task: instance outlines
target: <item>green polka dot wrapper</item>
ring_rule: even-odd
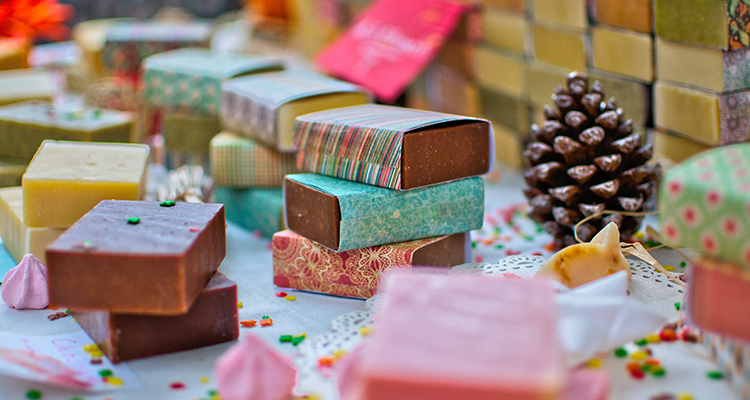
[[[750,143],[743,143],[709,150],[694,157],[666,172],[659,193],[659,203],[660,223],[663,239],[668,245],[691,247],[706,255],[722,260],[735,262],[750,271]]]

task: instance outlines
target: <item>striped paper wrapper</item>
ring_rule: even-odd
[[[227,131],[222,131],[211,140],[209,153],[210,163],[210,168],[215,185],[236,188],[267,187],[281,187],[285,175],[298,172],[295,162],[294,154],[283,153],[259,143],[252,139]]]
[[[297,151],[297,166],[303,170],[391,189],[401,189],[401,173],[402,147],[404,134],[418,129],[449,122],[460,121],[486,121],[480,119],[413,109],[375,105],[364,105],[329,110],[308,114],[297,118],[294,127],[294,147]]]
[[[250,231],[259,231],[263,237],[271,238],[276,233],[286,228],[283,219],[283,194],[281,188],[267,188],[237,189],[217,186],[214,190],[214,201],[225,205],[226,219]]]
[[[750,400],[750,344],[737,340],[719,335],[703,333],[704,344],[708,347],[711,352],[713,358],[723,372],[737,399],[746,400]]]

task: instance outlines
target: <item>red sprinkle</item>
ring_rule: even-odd
[[[517,255],[521,253],[521,252],[517,250],[507,249],[505,253],[506,253],[506,257],[507,256]]]
[[[170,388],[174,390],[178,390],[183,389],[187,386],[183,383],[181,382],[174,382],[170,384]]]
[[[662,341],[671,342],[677,340],[677,336],[674,330],[670,329],[663,329],[659,334],[659,336]]]
[[[626,364],[626,368],[629,372],[633,373],[631,372],[637,371],[642,372],[642,368],[640,364],[639,363],[634,361],[635,362],[630,362]]]
[[[278,297],[286,297],[287,295],[287,293],[282,291],[283,292],[277,292],[276,295]]]
[[[196,227],[190,227],[189,230],[191,232],[199,232],[200,230],[200,228]]]
[[[333,366],[334,363],[334,359],[330,357],[323,357],[319,359],[318,360],[318,365],[321,367],[329,367]]]
[[[241,322],[240,320],[240,324],[245,327],[252,327],[256,325],[257,323],[257,321],[253,320],[242,320]]]
[[[95,365],[101,365],[103,362],[101,358],[93,358],[90,360],[90,364]]]
[[[629,371],[632,378],[639,380],[641,380],[645,377],[645,373],[643,371],[639,370],[635,371],[634,369],[633,371]]]

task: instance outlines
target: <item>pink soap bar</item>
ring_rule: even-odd
[[[561,400],[608,400],[611,388],[611,383],[608,374],[604,372],[585,369],[570,372],[567,386]]]
[[[530,281],[455,275],[417,275],[395,274],[387,280],[384,302],[370,347],[361,356],[358,374],[362,378],[361,400],[387,399],[392,400],[488,400],[492,399],[517,400],[558,399],[565,389],[567,380],[562,351],[558,338],[556,305],[551,284],[544,280]]]
[[[689,316],[693,323],[704,330],[739,339],[750,341],[750,312],[747,306],[750,302],[750,274],[742,267],[734,263],[719,261],[705,257],[699,257],[689,269],[690,283],[687,295],[687,307]]]

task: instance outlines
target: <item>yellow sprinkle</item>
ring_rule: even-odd
[[[103,353],[100,351],[93,351],[89,353],[92,357],[98,358],[99,357],[103,357]]]
[[[99,351],[100,350],[98,346],[95,344],[89,344],[83,346],[83,349],[87,352]]]
[[[602,365],[602,360],[598,358],[593,358],[587,363],[588,367],[593,368],[600,368]]]
[[[637,351],[637,352],[632,353],[630,357],[635,360],[640,360],[644,359],[648,357],[648,353],[644,351]]]
[[[347,354],[347,353],[345,350],[341,349],[335,352],[334,351],[333,358],[335,359],[339,359]]]
[[[639,231],[640,232],[638,232],[634,235],[636,239],[640,240],[644,238],[645,236],[645,234],[644,233]]]
[[[217,394],[215,394],[210,397],[210,400],[222,400],[222,398]]]
[[[237,306],[239,308],[243,308],[243,303],[242,301],[238,301]]]
[[[206,384],[210,382],[210,378],[206,377],[201,377],[200,380],[201,383]]]
[[[374,331],[374,329],[370,326],[362,326],[364,327],[360,328],[360,332],[361,336],[365,337],[371,335]]]
[[[644,339],[649,343],[659,343],[661,340],[659,336],[655,334],[650,334]]]
[[[104,378],[106,381],[108,383],[112,385],[120,386],[124,384],[123,380],[120,378],[112,376],[109,376]]]
[[[284,297],[286,298],[285,299],[289,301],[295,301],[296,299],[296,295],[288,295]]]
[[[694,396],[691,393],[687,392],[681,392],[676,395],[677,400],[694,400]]]
[[[669,265],[663,265],[664,269],[666,269],[668,271],[673,271],[676,269],[673,266]]]

